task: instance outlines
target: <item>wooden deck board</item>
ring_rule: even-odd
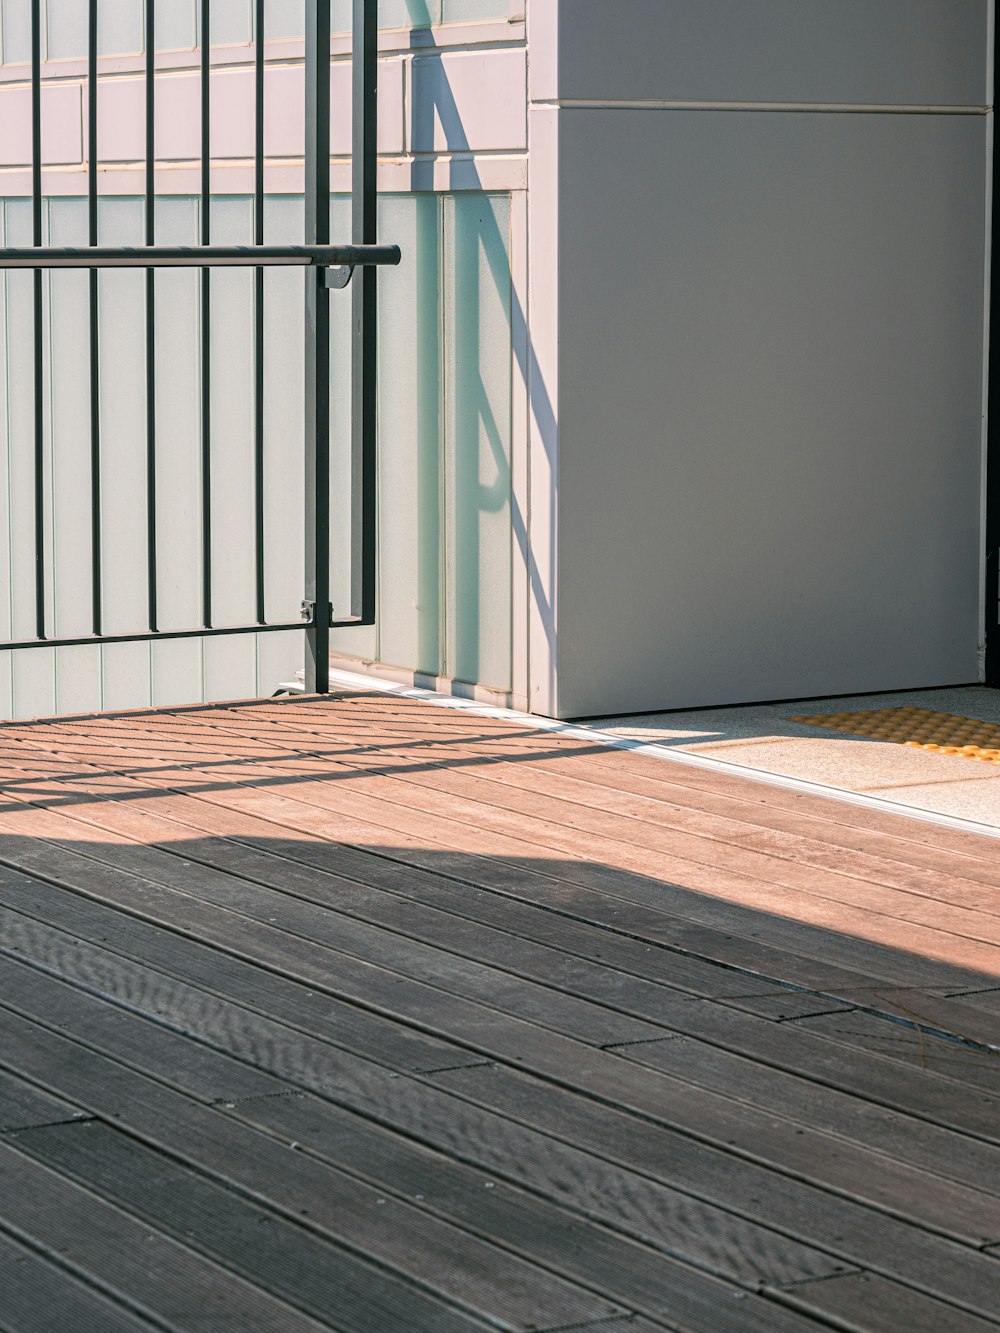
[[[122,1307],[30,1248],[0,1234],[0,1291],[2,1295],[2,1315],[5,1329],[31,1328],[39,1333],[64,1333],[68,1330],[100,1329],[104,1333],[136,1333],[163,1328],[159,1323],[152,1323],[134,1311]]]
[[[414,809],[415,795],[393,792],[387,800],[344,790],[340,776],[327,785],[307,775],[240,767],[227,782],[222,767],[216,763],[209,778],[196,768],[162,768],[156,781],[144,775],[135,779],[151,789],[165,782],[205,802],[236,809],[284,827],[322,837],[379,845],[388,833],[422,864],[437,864],[455,844],[482,869],[473,882],[491,872],[491,863],[556,880],[561,891],[590,889],[608,898],[626,898],[630,924],[643,919],[634,907],[652,905],[656,913],[684,911],[690,924],[684,947],[729,963],[729,936],[740,933],[738,965],[785,977],[796,983],[821,989],[831,976],[842,989],[861,989],[862,978],[847,976],[851,966],[871,965],[867,985],[927,986],[929,977],[939,986],[974,989],[995,973],[940,963],[957,954],[974,958],[978,951],[965,940],[919,925],[914,930],[929,956],[884,946],[899,937],[900,923],[859,909],[801,899],[797,891],[782,892],[766,880],[660,857],[660,875],[669,877],[674,890],[667,908],[658,879],[601,862],[574,860],[558,849],[540,848],[516,837],[489,835],[472,823],[434,817]],[[853,911],[852,928],[874,938],[844,937],[826,927],[848,911]],[[770,913],[769,943],[753,943],[754,928],[764,904]],[[995,966],[993,946],[979,946],[978,955],[990,969]],[[799,954],[799,965],[772,956],[775,948]],[[710,953],[709,937],[699,926],[715,932],[716,953]],[[796,909],[782,916],[780,909],[789,902]]]
[[[87,1212],[149,1234],[197,1278],[240,1301],[260,1292],[266,1327],[447,1331],[453,1328],[795,1330],[818,1326],[980,1330],[1000,1324],[1000,1087],[994,1000],[1000,984],[1000,865],[985,840],[426,703],[357,694],[0,727],[0,1140],[16,1194],[37,1179],[80,1220]],[[162,1323],[173,1296],[167,1278],[113,1273],[96,1237],[67,1251],[66,1229],[18,1197],[13,1220],[0,1204],[0,1246],[29,1247],[28,1286],[51,1267],[71,1301],[106,1303],[124,1329]],[[14,1333],[49,1327],[21,1301]],[[196,1327],[183,1310],[170,1327]]]

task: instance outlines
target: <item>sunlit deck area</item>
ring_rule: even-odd
[[[342,1330],[346,1333],[438,1333],[474,1329],[791,1333],[808,1329],[984,1330],[1000,1323],[1000,859],[995,842],[963,833],[387,693],[335,695],[0,726],[0,1324],[4,1330]]]

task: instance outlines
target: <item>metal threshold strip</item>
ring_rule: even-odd
[[[76,269],[180,267],[199,268],[230,266],[255,268],[284,266],[330,268],[399,265],[401,257],[400,247],[393,245],[348,245],[315,246],[230,246],[208,245],[170,247],[153,245],[130,247],[34,247],[0,249],[0,269]]]

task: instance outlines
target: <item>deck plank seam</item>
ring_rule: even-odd
[[[280,822],[267,817],[267,821],[272,824],[276,824],[282,828],[287,829],[289,825],[285,824],[280,824]],[[605,890],[597,890],[597,892],[603,893],[605,897],[616,897],[617,901],[617,897],[610,894]],[[705,957],[692,952],[691,956],[704,958]],[[628,897],[621,901],[629,902]],[[756,974],[756,976],[760,976],[760,973],[750,973],[752,974]],[[720,960],[706,960],[709,961],[716,962]],[[505,864],[505,862],[501,861],[500,864]],[[212,805],[212,802],[208,802],[209,805]],[[405,862],[400,862],[400,864],[405,864]],[[397,857],[396,860],[400,860]],[[781,982],[778,983],[781,984]]]
[[[976,834],[919,823],[899,814],[851,806],[822,796],[794,794],[794,803],[800,807],[805,800],[816,818],[850,828],[857,824],[920,848],[935,844],[930,835],[932,830],[942,848],[974,860],[982,860],[986,853],[971,845]],[[454,710],[476,717],[480,725],[526,726],[529,734],[548,733],[554,729],[567,749],[576,742],[573,725],[557,724],[546,729],[539,726],[538,720],[506,710],[487,709],[427,692],[405,691],[374,681],[363,688],[348,687],[329,698],[306,700],[294,695],[279,706],[300,709],[305,705],[327,707],[332,703],[382,703],[393,696],[415,711]],[[734,786],[754,785],[752,778],[675,763],[670,780],[696,791],[717,787],[726,792]],[[672,756],[646,755],[635,742],[624,745],[600,734],[600,757],[612,772],[622,764],[613,762],[629,756],[652,763],[643,770],[651,773]],[[200,705],[184,708],[174,707],[116,712],[113,717],[147,718],[205,712],[218,705]],[[786,789],[769,784],[755,784],[766,789],[766,794],[747,799],[759,804],[790,808]],[[275,700],[230,701],[226,706],[234,711],[273,707]],[[62,719],[47,718],[6,723],[2,729],[50,725]],[[103,714],[81,714],[71,719],[77,722],[102,720]],[[657,772],[652,781],[668,781]],[[881,825],[891,824],[891,831],[883,833]]]
[[[415,1077],[429,1077],[439,1074],[463,1070],[497,1066],[497,1060],[485,1059],[472,1064],[465,1063],[448,1065],[434,1068],[419,1068],[408,1071]]]
[[[802,1014],[783,1016],[777,1016],[768,1020],[778,1024],[782,1024],[803,1019],[839,1014],[857,1012],[857,1006],[852,1006],[846,1009],[840,1005],[835,1008],[820,1009]],[[727,1002],[723,999],[722,1004]]]
[[[15,1125],[0,1124],[0,1138],[12,1138],[21,1133],[33,1130],[50,1128],[67,1125],[88,1123],[101,1118],[93,1113],[82,1112],[76,1115],[63,1117],[58,1119],[48,1120]]]
[[[686,950],[681,947],[655,941],[654,946],[658,948],[690,958],[709,967],[719,967],[726,971],[732,971],[756,981],[765,982],[777,988],[795,991],[808,991],[805,987],[776,978],[763,973],[744,968],[740,968],[726,962],[710,958],[706,955],[690,950]],[[615,931],[612,927],[594,927],[612,930],[612,933],[619,934],[636,942],[644,943],[644,937],[622,930]],[[566,917],[575,921],[580,919],[567,912],[563,912],[541,905],[541,910],[545,910],[558,916]],[[395,864],[405,866],[406,862],[402,861],[397,857],[386,857]],[[470,883],[457,876],[446,875],[446,877],[460,883]],[[497,894],[492,890],[486,889],[485,892],[490,892],[497,896],[507,897],[508,895]],[[910,987],[904,988],[920,992],[920,988]],[[573,956],[585,957],[585,955],[574,954]],[[358,848],[360,852],[366,849]],[[309,864],[306,862],[298,862],[302,864]],[[242,841],[237,838],[233,841]]]
[[[677,1034],[665,1033],[663,1038],[651,1038],[652,1041],[659,1040],[671,1040],[671,1036],[675,1036]],[[141,1016],[149,1018],[149,1014],[145,1014],[142,1010],[138,1010]]]
[[[141,1016],[149,1018],[149,1014],[144,1014],[143,1010],[139,1010]],[[673,1034],[665,1034],[664,1040],[669,1040],[669,1037],[673,1036]],[[399,1021],[396,1017],[394,1021]],[[657,1038],[653,1038],[654,1041]],[[929,1121],[929,1117],[927,1117],[928,1119]],[[932,1123],[933,1125],[933,1121],[931,1121]]]
[[[182,1333],[176,1324],[164,1319],[142,1302],[132,1299],[98,1275],[90,1272],[65,1254],[50,1247],[4,1217],[0,1217],[0,1235],[7,1236],[101,1296],[113,1305],[139,1317],[163,1333]],[[169,1243],[194,1256],[204,1264],[225,1272],[231,1276],[239,1277],[198,1250],[163,1232],[156,1232]],[[135,1220],[134,1215],[75,1181],[71,1181],[75,1187],[100,1200],[104,1206]],[[53,1171],[62,1181],[71,1179]],[[273,1301],[281,1300],[269,1293]]]
[[[531,1330],[531,1333],[585,1333],[585,1330],[608,1328],[614,1331],[618,1327],[627,1328],[628,1325],[633,1325],[637,1319],[650,1319],[649,1315],[639,1311],[632,1311],[625,1314],[602,1317],[598,1319],[546,1327]],[[663,1325],[656,1319],[657,1326],[670,1327],[669,1325]]]
[[[275,776],[259,778],[252,782],[244,782],[235,784],[254,787],[267,787],[271,785],[287,785],[318,780],[318,775],[296,775],[292,777],[282,774]],[[362,769],[355,771],[354,776],[363,776],[367,774],[372,774],[392,780],[403,782],[412,781],[405,773],[401,775],[390,769]],[[593,835],[601,839],[610,841],[616,845],[635,847],[643,850],[641,844],[618,838],[611,834],[606,832]],[[696,834],[691,834],[687,836],[719,846],[732,846],[734,851],[740,851],[738,845],[727,843],[723,840],[717,840]],[[797,862],[792,855],[781,857],[771,853],[752,853],[756,855],[763,856],[795,866]],[[837,870],[831,870],[825,873],[865,883],[863,879],[848,872]],[[474,794],[463,799],[485,807],[489,809],[495,808],[495,804],[484,800],[480,801]],[[252,759],[238,759],[233,762],[255,762],[266,768],[268,756],[260,756]],[[298,751],[298,758],[316,758],[315,752],[308,752]],[[978,938],[974,936],[966,937],[959,932],[943,931],[942,933],[953,935],[956,939],[966,938]],[[385,798],[378,796],[374,796],[377,801],[385,799],[391,804],[396,805],[401,804],[390,796]],[[701,861],[696,855],[694,864],[704,867],[710,866],[712,861]],[[190,770],[199,766],[193,762],[189,764],[181,764],[177,766]],[[290,799],[295,800],[301,799],[294,793],[286,790],[284,794]],[[814,895],[827,901],[840,902],[835,898],[829,898],[823,894]],[[432,764],[428,766],[432,771],[440,771],[440,764]],[[581,832],[572,825],[559,825],[559,827],[566,827],[577,833]],[[917,893],[907,893],[912,897],[923,900],[924,896]],[[476,822],[470,819],[459,819],[460,823]],[[455,814],[451,813],[448,818],[458,818]],[[895,892],[908,892],[896,888]],[[208,765],[203,762],[200,766],[204,768]],[[314,804],[305,800],[304,804]],[[889,919],[894,920],[898,918],[890,916]],[[210,727],[209,730],[218,730]],[[904,917],[899,920],[908,920]],[[281,754],[279,749],[279,760]]]
[[[287,1210],[281,1204],[270,1202],[252,1187],[235,1182],[230,1176],[217,1176],[177,1148],[164,1149],[160,1141],[149,1132],[130,1125],[124,1130],[128,1135],[201,1175],[222,1184],[249,1199],[284,1215]],[[500,1168],[494,1168],[490,1171],[498,1178],[506,1181],[523,1191],[537,1195],[592,1224],[596,1221],[602,1226],[633,1240],[637,1239],[634,1229],[618,1224],[613,1216],[595,1218],[590,1208],[563,1198],[554,1198],[530,1183]],[[749,1214],[744,1208],[706,1198],[684,1187],[672,1187],[680,1194],[696,1202],[729,1214],[773,1234],[782,1236],[796,1244],[799,1240],[793,1233],[771,1222],[761,1222]],[[726,1282],[749,1286],[745,1281],[741,1282],[733,1274],[691,1254],[686,1254],[668,1245],[661,1244],[660,1248],[678,1262],[707,1273]],[[606,1154],[598,1154],[589,1149],[577,1149],[587,1154],[607,1162],[661,1188],[665,1183],[644,1169]],[[496,1111],[467,1096],[452,1094],[503,1120],[512,1120],[544,1138],[553,1138],[551,1132],[501,1111]],[[812,1250],[839,1264],[854,1268],[857,1264],[850,1256],[825,1242],[806,1242]],[[445,1150],[445,1155],[479,1170],[484,1170],[475,1161],[454,1150]],[[381,1121],[368,1111],[351,1108],[352,1112],[360,1115],[374,1125],[381,1126]],[[394,1131],[420,1144],[422,1140],[404,1128],[398,1128]],[[323,1156],[300,1144],[300,1150],[320,1161],[324,1160]],[[303,1224],[302,1219],[291,1213],[290,1219],[312,1231],[316,1228],[310,1223]],[[910,1286],[914,1285],[912,1280],[896,1278],[887,1270],[884,1276]],[[973,1252],[971,1247],[949,1237],[943,1238]],[[937,1235],[921,1225],[909,1222],[926,1234]],[[929,1289],[926,1293],[936,1299],[948,1299]],[[75,1039],[62,1033],[56,1035],[76,1045]],[[822,1194],[837,1191],[825,1191],[821,1187],[811,1186]],[[311,1090],[322,1099],[324,1094],[321,1090]],[[848,1198],[848,1202],[859,1206],[856,1200]],[[748,1288],[756,1290],[756,1284]],[[874,1211],[885,1213],[881,1208]],[[330,1241],[324,1230],[323,1236]],[[151,1077],[140,1074],[140,1078]]]
[[[627,812],[615,811],[611,817],[643,826],[675,832],[684,837],[697,839],[786,863],[797,867],[801,861],[791,849],[784,853],[772,848],[763,851],[744,847],[738,840],[695,830],[687,830],[646,820]],[[357,776],[381,776],[409,782],[415,772],[441,772],[442,764],[431,763],[403,769],[386,765],[375,768],[367,767],[357,768]],[[473,751],[473,755],[450,761],[444,766],[448,771],[465,765],[485,768],[497,767],[501,769],[513,762],[525,762],[531,767],[531,761],[515,756],[478,756]],[[844,867],[815,867],[824,873],[865,882],[883,882],[866,879],[860,869],[856,872]],[[601,814],[605,813],[599,805],[574,800],[568,796],[549,794],[542,799],[552,800]],[[283,747],[304,759],[327,758],[322,752],[292,745],[286,738]],[[519,793],[522,789],[516,784],[487,774],[473,776],[473,780],[487,782]],[[905,886],[886,883],[887,888],[925,901],[929,895]],[[597,835],[630,846],[644,846],[630,838],[606,830]],[[210,721],[206,730],[220,731],[224,734],[243,736],[243,732],[227,732]],[[868,853],[855,853],[861,856],[869,856],[876,862],[887,859]],[[465,799],[478,802],[478,797],[472,792]],[[376,748],[391,751],[393,747],[382,744]],[[481,803],[490,807],[497,804],[484,799]],[[357,767],[345,756],[340,761]],[[465,748],[459,739],[456,748]],[[566,827],[576,829],[575,825],[569,823]]]
[[[843,1197],[853,1198],[852,1194],[847,1193],[842,1186],[837,1186],[814,1180],[810,1177],[806,1177],[788,1168],[783,1168],[783,1166],[776,1166],[771,1162],[766,1161],[754,1154],[749,1154],[743,1149],[736,1149],[726,1145],[721,1144],[712,1138],[706,1138],[687,1129],[682,1125],[668,1125],[663,1122],[666,1128],[674,1132],[682,1134],[686,1137],[693,1137],[697,1141],[703,1141],[712,1148],[719,1149],[733,1154],[733,1156],[742,1157],[757,1164],[769,1169],[775,1169],[780,1174],[788,1174],[813,1188],[826,1189],[833,1193],[839,1193]],[[622,1106],[616,1102],[608,1102],[609,1105],[613,1105],[617,1109],[622,1110],[630,1116],[639,1116],[642,1118],[647,1118],[656,1124],[662,1124],[656,1117],[650,1116],[631,1106]],[[596,1101],[605,1100],[605,1098],[601,1098],[591,1090],[580,1089],[579,1086],[573,1085],[563,1081],[563,1085],[572,1090],[579,1096],[584,1096],[587,1100]],[[522,1066],[512,1065],[510,1061],[498,1060],[494,1057],[487,1060],[477,1062],[472,1068],[478,1068],[482,1065],[488,1065],[503,1066],[506,1068],[518,1069]],[[144,1013],[139,1010],[140,1017],[147,1018],[148,1021],[158,1021],[178,1032],[185,1030],[172,1025],[168,1022]],[[545,1074],[540,1074],[534,1071],[531,1076],[539,1079],[540,1081],[547,1082],[552,1081],[552,1077]],[[432,1073],[425,1070],[410,1070],[404,1077],[419,1078],[420,1073]],[[884,1212],[886,1206],[869,1201],[864,1206],[871,1206],[880,1212]],[[210,1046],[213,1044],[208,1038],[196,1036],[196,1040],[202,1041]],[[308,1088],[314,1093],[319,1093],[319,1096],[323,1096],[323,1089],[315,1088]],[[831,1137],[838,1141],[840,1137],[825,1131],[825,1137]],[[872,1152],[879,1152],[881,1157],[886,1155],[880,1148],[871,1148]],[[463,1066],[451,1066],[451,1068],[469,1068],[468,1064]],[[789,1125],[794,1124],[799,1124],[798,1120],[789,1120]],[[280,1097],[280,1093],[271,1095]],[[673,1040],[669,1037],[664,1040]],[[109,1000],[113,1005],[114,1000]],[[940,1234],[952,1234],[944,1232]],[[391,1073],[388,1077],[393,1077]],[[188,1033],[190,1037],[193,1034]],[[292,1092],[293,1088],[288,1091]]]
[[[633,1044],[641,1045],[655,1042],[659,1042],[673,1039],[682,1034],[669,1032],[665,1032],[662,1037],[650,1038]],[[581,1327],[594,1326],[595,1322],[599,1324],[604,1323],[612,1323],[616,1322],[621,1323],[626,1316],[615,1316],[607,1318],[603,1318],[597,1321],[590,1321],[582,1325],[576,1325],[576,1327]],[[982,1244],[980,1248],[991,1255],[991,1257],[1000,1246],[1000,1242],[994,1241],[989,1241]],[[249,1098],[244,1100],[257,1100],[272,1097],[270,1096],[291,1095],[295,1096],[302,1095],[293,1090],[289,1090],[289,1094],[266,1094],[261,1098]],[[703,955],[691,952],[691,956],[702,959],[707,963],[718,966],[716,960],[712,959],[708,959]],[[799,1021],[808,1016],[806,1015],[797,1015],[794,1020],[768,1020],[771,1021]],[[252,964],[260,968],[261,964],[258,959],[251,959]],[[881,1011],[875,1009],[874,1016],[877,1017],[884,1017]],[[513,975],[520,975],[517,971],[512,968],[506,969]],[[400,1022],[398,1014],[393,1014],[392,1021],[396,1022]],[[919,989],[915,987],[911,990],[917,994],[921,993]],[[778,985],[787,988],[787,983],[783,983],[779,982]],[[494,1006],[497,1010],[497,1011],[502,1013],[504,1011],[498,1006]],[[403,933],[402,933],[402,938],[411,938]],[[148,1019],[150,1017],[147,1013],[142,1016]],[[495,1063],[495,1061],[491,1060],[482,1063]],[[839,1009],[833,1012],[844,1012],[843,1009]],[[568,1326],[562,1325],[564,1329],[568,1327],[575,1327],[572,1325]],[[623,1043],[619,1045],[629,1045],[634,1043]],[[806,989],[804,988],[792,987],[795,989]],[[590,1093],[585,1093],[584,1095],[589,1097]],[[805,992],[810,994],[814,992],[809,991]],[[812,1312],[814,1318],[816,1312]],[[566,913],[567,917],[572,914]],[[430,1073],[435,1071],[424,1071]],[[626,969],[619,969],[624,972]],[[573,1089],[578,1092],[579,1092],[579,1089]],[[404,860],[402,864],[407,864]],[[611,1008],[616,1006],[607,1006]],[[937,1299],[943,1299],[938,1296]],[[393,934],[397,932],[389,932]],[[516,1068],[519,1066],[514,1066],[512,1067]],[[991,1048],[989,1053],[992,1053]],[[449,991],[448,994],[453,993]],[[633,1316],[629,1316],[630,1319]],[[142,1013],[141,1009],[139,1012]],[[444,1071],[436,1071],[440,1072]]]
[[[501,768],[515,760],[522,760],[528,768],[533,768],[538,762],[539,758],[551,757],[533,754],[522,756],[492,755],[476,756],[474,752],[467,762],[471,764],[479,764],[485,768],[500,766]],[[559,800],[588,809],[601,810],[601,804],[575,800],[569,795],[562,796],[557,793],[550,793],[551,799]],[[630,819],[656,827],[673,828],[671,824],[662,824],[658,821],[647,820],[626,811],[614,811],[615,816],[626,820]],[[741,846],[738,842],[711,834],[700,834],[695,831],[688,831],[689,836],[700,836],[732,846]],[[239,728],[233,729],[220,729],[214,717],[207,720],[206,730],[227,730],[230,735],[245,735],[245,731]],[[869,857],[876,862],[885,861],[891,862],[890,858],[868,851],[855,851],[856,856]],[[776,850],[771,849],[761,854],[770,855],[782,860],[792,861],[796,859],[793,854],[783,855]],[[851,871],[837,867],[830,872],[856,878],[864,878],[860,875],[853,875]],[[916,896],[926,896],[913,889],[906,889],[900,886],[891,886],[902,892],[908,892]],[[457,748],[468,750],[470,741],[459,738]],[[565,773],[564,777],[569,784],[581,781]],[[924,873],[930,879],[933,872],[927,871],[921,872],[920,868],[913,868],[916,874]],[[503,780],[487,776],[484,780],[498,782],[502,785],[506,785]],[[794,834],[777,831],[779,835],[794,838]],[[381,748],[392,750],[397,747],[383,743]],[[520,790],[515,782],[514,788]],[[671,804],[664,800],[662,804]],[[745,822],[737,819],[733,822]],[[302,751],[304,756],[309,751]],[[597,752],[602,752],[603,746]],[[970,880],[970,885],[976,882]],[[933,888],[932,882],[928,887]]]
[[[697,838],[793,864],[799,864],[801,860],[790,847],[785,853],[773,847],[765,849],[747,848],[736,833],[729,837],[693,829],[687,829],[675,822],[648,819],[628,811],[616,810],[608,813],[621,820],[631,820],[654,829],[676,832],[688,837]],[[492,775],[488,770],[497,768],[501,773],[512,763],[518,763],[531,770],[547,776],[538,766],[541,760],[551,756],[533,754],[529,756],[484,755],[479,756],[474,755],[456,762],[451,762],[446,766],[449,772],[466,764],[483,768],[484,774],[472,775],[518,792],[528,790],[515,782],[506,782],[503,778]],[[844,867],[826,867],[816,864],[816,868],[827,873],[868,882],[882,883],[887,888],[924,900],[935,899],[932,870],[923,872],[928,880],[926,893],[915,887],[892,883],[891,878],[871,880],[865,876],[863,865],[855,870]],[[603,808],[598,800],[586,801],[575,799],[569,793],[548,792],[539,794],[549,799],[576,806],[581,809],[604,813]],[[358,771],[363,775],[377,771],[385,776],[405,778],[413,771],[422,771],[425,767],[438,772],[440,765],[403,769],[384,767],[378,770],[364,769]],[[872,851],[854,852],[854,857],[869,858],[872,862],[903,867],[904,863],[894,862],[888,857]],[[745,823],[748,831],[760,827],[731,816],[717,816],[733,823]],[[801,841],[801,836],[782,830],[773,830],[777,835],[791,840],[797,838]],[[569,783],[581,781],[561,772],[557,777]],[[396,746],[385,745],[378,747],[390,752],[398,750]],[[970,889],[977,887],[977,880],[965,881]],[[915,874],[921,874],[920,867],[905,867]],[[687,812],[686,808],[672,805],[683,816]],[[317,752],[302,751],[302,757],[309,757]],[[662,799],[659,803],[670,808],[671,802]],[[988,915],[1000,915],[989,912],[988,908],[978,908]],[[615,839],[632,844],[631,838]],[[606,831],[602,836],[616,837]]]
[[[678,1032],[665,1032],[663,1036],[627,1042],[610,1043],[600,1046],[600,1050],[615,1052],[621,1050],[626,1050],[638,1046],[658,1045],[664,1042],[684,1039],[685,1034]]]
[[[809,1178],[793,1168],[775,1165],[746,1150],[725,1145],[682,1126],[673,1126],[631,1107],[624,1107],[617,1103],[564,1081],[532,1073],[531,1077],[538,1078],[543,1082],[549,1082],[610,1108],[676,1133],[712,1149],[720,1150],[760,1168],[795,1181],[822,1194],[829,1194],[872,1212],[895,1218],[924,1232],[973,1251],[982,1247],[982,1243],[976,1244],[962,1239],[951,1233],[910,1217],[888,1205],[869,1200],[862,1201],[842,1187]],[[553,1137],[549,1132],[531,1124],[522,1117],[498,1111],[473,1097],[451,1090],[459,1099],[548,1137]],[[759,1223],[743,1209],[719,1203],[706,1196],[682,1187],[681,1192],[702,1203],[718,1207],[756,1225],[764,1225],[767,1229],[777,1230],[771,1223]],[[630,1170],[636,1170],[643,1177],[656,1183],[658,1179],[640,1168],[633,1167],[613,1156],[593,1153],[592,1149],[589,1154]],[[840,1261],[849,1263],[854,1262],[844,1254],[821,1246],[823,1250]],[[504,1065],[519,1072],[525,1072],[505,1061],[490,1059],[482,1063]],[[418,1076],[411,1073],[399,1077],[421,1082]],[[323,1098],[323,1089],[306,1089]],[[676,1255],[683,1262],[689,1262],[682,1256]],[[372,1123],[380,1123],[372,1117]],[[893,1276],[887,1272],[885,1276]]]
[[[236,1109],[245,1105],[278,1099],[303,1099],[307,1094],[305,1090],[297,1088],[286,1089],[268,1093],[251,1094],[243,1097],[219,1097],[208,1100],[206,1104],[212,1107],[224,1110]],[[149,1015],[140,1014],[141,1018]],[[176,1032],[178,1029],[169,1029]]]
[[[286,1225],[305,1231],[325,1246],[351,1258],[363,1266],[389,1275],[394,1281],[467,1318],[472,1326],[487,1317],[453,1292],[392,1263],[389,1259],[352,1241],[347,1233],[339,1236],[304,1212],[266,1195],[256,1186],[206,1166],[177,1146],[166,1146],[158,1136],[123,1119],[115,1123],[97,1115],[91,1118],[215,1187],[274,1217]],[[94,1186],[76,1175],[59,1172],[30,1152],[23,1153],[28,1158],[109,1206],[240,1282],[253,1285],[253,1281],[232,1264],[197,1247],[176,1230],[147,1221],[130,1206],[98,1192]],[[282,1140],[258,1130],[248,1122],[240,1122],[243,1127],[294,1152],[308,1156],[330,1168],[333,1164],[297,1143]],[[586,1290],[578,1279],[567,1278],[529,1256],[520,1254],[523,1262]],[[271,1298],[315,1319],[315,1313],[269,1291]],[[423,1212],[413,1198],[397,1192],[397,1201]],[[432,1213],[455,1231],[467,1230],[444,1215]],[[179,1094],[207,1111],[215,1108],[186,1094]],[[501,1249],[492,1238],[482,1238],[469,1231],[468,1235]],[[374,1186],[353,1173],[348,1173],[374,1192]],[[627,1304],[609,1297],[609,1302],[628,1310]],[[167,1333],[181,1333],[171,1325]]]
[[[843,1187],[828,1181],[824,1182],[806,1175],[800,1169],[777,1164],[762,1157],[755,1151],[728,1144],[699,1132],[692,1127],[666,1121],[637,1105],[625,1105],[595,1088],[583,1088],[554,1072],[532,1067],[531,1076],[543,1083],[558,1087],[594,1102],[622,1112],[632,1117],[657,1125],[710,1148],[720,1150],[763,1169],[770,1170],[811,1187],[857,1202],[854,1196]],[[464,1043],[471,1050],[476,1050],[485,1057],[473,1067],[494,1064],[513,1070],[524,1071],[525,1067],[491,1051]],[[864,1205],[907,1222],[906,1216],[879,1201],[867,1200]],[[932,1234],[939,1234],[961,1243],[967,1243],[945,1230],[931,1227],[925,1222],[915,1223]],[[432,1026],[412,1020],[409,1025],[432,1036],[441,1037],[442,1033]],[[395,1018],[391,1012],[377,1008],[373,1011],[384,1017]],[[150,1021],[163,1021],[141,1011],[133,1011]],[[818,1130],[825,1137],[836,1139],[841,1137]],[[415,1071],[409,1071],[404,1077],[418,1077]],[[789,1125],[797,1125],[796,1119],[786,1120]],[[881,1156],[887,1156],[877,1149],[869,1149]]]

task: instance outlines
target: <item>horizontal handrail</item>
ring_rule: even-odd
[[[313,629],[316,624],[314,616],[293,622],[275,623],[250,623],[238,625],[209,626],[180,630],[160,630],[69,636],[37,637],[29,639],[0,641],[0,652],[15,651],[33,648],[59,648],[173,640],[196,639],[226,636],[269,633],[283,633]],[[331,616],[329,629],[356,627],[364,623],[360,616],[352,616],[336,619]]]
[[[0,249],[0,269],[75,269],[180,267],[197,268],[228,266],[257,268],[282,266],[330,268],[399,265],[402,251],[394,245],[270,246],[235,246],[199,245],[195,246],[77,247],[25,247]]]

